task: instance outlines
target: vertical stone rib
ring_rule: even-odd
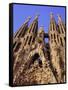
[[[27,19],[17,32],[15,33],[14,38],[22,36],[21,35],[21,32],[22,34],[26,32],[28,27],[28,23],[30,19],[30,17],[27,18]]]

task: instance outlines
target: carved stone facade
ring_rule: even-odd
[[[38,16],[35,17],[35,18],[29,27],[28,28],[28,23],[30,19],[30,17],[28,17],[28,18],[21,27],[14,35],[13,40],[13,85],[27,85],[42,84],[57,83],[61,83],[65,82],[65,37],[66,39],[65,34],[65,26],[63,22],[62,21],[60,16],[58,16],[58,25],[55,21],[53,14],[51,14],[50,17],[50,23],[48,33],[44,32],[44,28],[42,27],[41,26],[38,30]],[[45,38],[48,38],[48,43],[45,42]]]

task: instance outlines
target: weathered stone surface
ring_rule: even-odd
[[[65,28],[62,22],[62,20],[59,20],[60,19],[62,18],[58,18],[58,26],[57,25],[55,21],[53,16],[51,14],[51,17],[49,29],[48,34],[45,34],[43,27],[40,27],[39,31],[38,28],[38,16],[36,16],[34,20],[28,28],[28,23],[29,19],[26,20],[26,23],[24,23],[17,33],[15,35],[13,39],[13,59],[14,57],[13,62],[14,62],[13,65],[13,85],[27,85],[42,84],[57,83],[61,83],[65,82]],[[47,43],[45,42],[45,38],[48,38],[49,40],[49,42]],[[63,31],[62,33],[61,31],[61,27]],[[61,33],[60,34],[58,30],[60,30]]]

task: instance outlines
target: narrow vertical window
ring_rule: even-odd
[[[30,44],[32,37],[31,35],[30,38],[28,42],[29,46]]]
[[[61,45],[63,46],[62,38],[60,38]]]
[[[53,35],[51,33],[51,42],[53,42]]]
[[[56,39],[55,33],[54,35],[54,39]]]
[[[59,43],[59,38],[57,34],[57,39]]]
[[[60,30],[59,26],[57,25],[58,32],[61,33]]]
[[[54,35],[54,40],[57,45],[55,33]]]
[[[51,35],[51,39],[53,39],[52,33]]]
[[[28,40],[28,35],[25,41],[25,45],[24,43],[25,46]]]

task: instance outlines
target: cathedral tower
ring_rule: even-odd
[[[36,16],[35,17],[31,24],[29,26],[28,24],[31,18],[29,16],[27,19],[17,32],[14,34],[13,41],[13,85],[25,85],[40,84],[57,83],[63,83],[65,80],[65,25],[64,25],[60,16],[58,16],[58,25],[56,22],[54,18],[54,16],[51,12],[50,18],[50,22],[49,29],[48,33],[44,32],[44,27],[40,26],[42,27],[38,28],[38,20],[39,16],[38,15]],[[48,38],[48,42],[45,41],[45,38]]]
[[[56,74],[55,77],[56,75],[56,79],[58,83],[61,83],[65,80],[62,80],[62,78],[64,75],[63,74],[64,70],[62,69],[64,64],[64,62],[61,62],[66,59],[61,59],[64,55],[64,53],[63,53],[65,49],[65,45],[64,47],[65,43],[64,39],[65,33],[64,35],[65,31],[65,30],[62,24],[61,18],[59,16],[58,19],[58,25],[57,25],[53,15],[52,12],[50,16],[50,20],[49,33],[48,31],[49,35],[49,42],[50,50],[51,62],[53,69],[54,74]],[[61,27],[64,29],[64,33],[61,34],[62,30],[61,31]],[[61,54],[62,51],[63,54]],[[60,65],[63,64],[62,66]],[[61,26],[60,24],[61,22]],[[60,33],[59,34],[59,32],[60,32]],[[62,38],[61,39],[61,37],[62,37]],[[61,55],[61,56],[60,57],[60,55]]]

